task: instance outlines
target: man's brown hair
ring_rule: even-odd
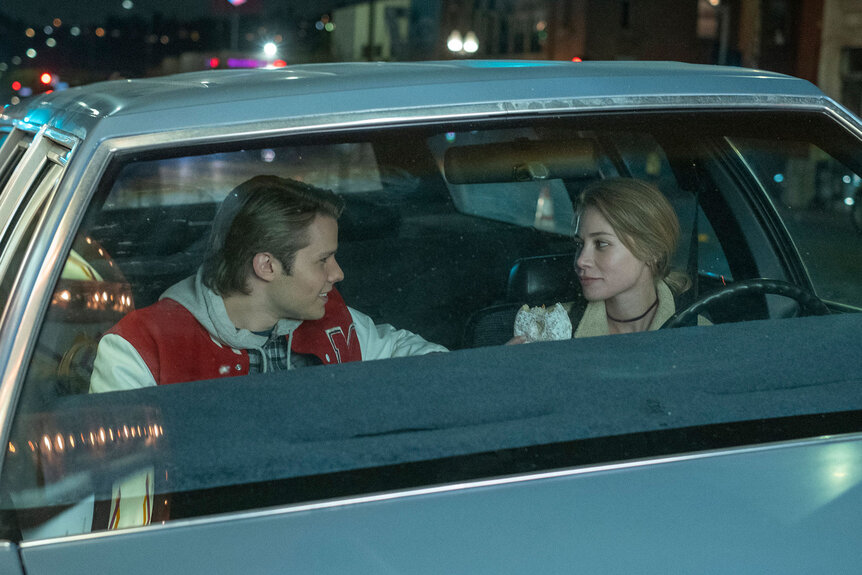
[[[343,199],[333,192],[293,180],[262,174],[239,185],[227,196],[214,220],[208,248],[203,267],[203,283],[222,296],[238,293],[248,293],[248,279],[253,272],[252,261],[257,253],[269,252],[280,262],[286,273],[290,274],[297,251],[308,245],[308,227],[319,214],[339,219],[344,206]]]

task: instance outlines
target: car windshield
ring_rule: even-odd
[[[862,175],[862,145],[823,114],[748,110],[591,115],[380,127],[128,154],[114,159],[84,217],[45,316],[19,404],[3,475],[4,509],[14,509],[22,539],[88,532],[122,524],[120,499],[144,505],[144,523],[575,466],[774,441],[854,428],[853,410],[861,409],[852,358],[833,357],[828,365],[810,365],[798,352],[819,338],[857,338],[862,297],[862,236],[853,221]],[[350,308],[446,348],[449,352],[114,391],[94,394],[90,382],[99,338],[128,313],[156,304],[166,289],[195,274],[205,257],[214,218],[231,190],[251,177],[267,173],[335,191],[347,205],[339,220],[337,258],[345,277],[334,286]],[[794,284],[799,292],[771,294],[741,288],[679,329],[508,346],[515,312],[523,305],[549,308],[584,300],[577,274],[578,197],[591,182],[632,177],[658,187],[679,221],[679,242],[669,266],[690,279],[691,288],[677,299],[678,312],[705,296],[766,279]],[[203,361],[191,352],[178,355],[179,362]],[[834,312],[823,317],[812,299]]]

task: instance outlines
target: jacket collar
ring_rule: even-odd
[[[606,313],[605,302],[603,300],[588,303],[574,334],[575,338],[596,336],[609,334],[609,330]],[[649,331],[658,330],[675,312],[675,306],[673,294],[668,285],[663,280],[657,283],[658,308],[648,329]]]

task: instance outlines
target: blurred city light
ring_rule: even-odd
[[[263,48],[264,55],[268,58],[274,58],[278,52],[278,46],[273,42],[267,42]]]
[[[39,77],[39,81],[44,85],[50,85],[53,81],[54,79],[51,73],[47,72],[43,72]]]
[[[450,34],[447,40],[447,48],[452,52],[461,52],[463,48],[463,40],[461,34],[458,30],[453,30]]]
[[[263,60],[247,58],[228,58],[227,63],[228,68],[258,68],[265,67],[270,63]]]
[[[478,38],[473,31],[468,31],[465,36],[462,36],[459,30],[453,30],[450,34],[447,40],[447,48],[452,52],[458,54],[473,54],[477,52],[479,48],[479,43]]]
[[[463,44],[463,50],[468,53],[472,54],[477,52],[479,48],[479,44],[477,36],[474,32],[471,31],[466,34]]]

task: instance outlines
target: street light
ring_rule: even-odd
[[[727,65],[728,44],[729,40],[730,14],[729,8],[726,2],[722,2],[722,0],[709,0],[709,4],[715,9],[720,19],[719,28],[719,42],[718,65]]]
[[[463,49],[466,53],[471,54],[478,52],[479,44],[478,39],[475,33],[470,31],[466,34],[463,45]]]
[[[238,50],[239,22],[239,14],[238,7],[246,3],[247,0],[227,0],[234,8],[232,15],[231,36],[231,48],[234,52]]]
[[[462,55],[469,54],[473,54],[477,52],[479,48],[479,42],[476,34],[472,31],[468,31],[463,38],[459,30],[453,30],[450,34],[447,40],[447,47],[451,52]]]
[[[458,30],[453,30],[450,34],[447,41],[447,47],[450,51],[454,53],[460,53],[463,49],[463,38]]]

